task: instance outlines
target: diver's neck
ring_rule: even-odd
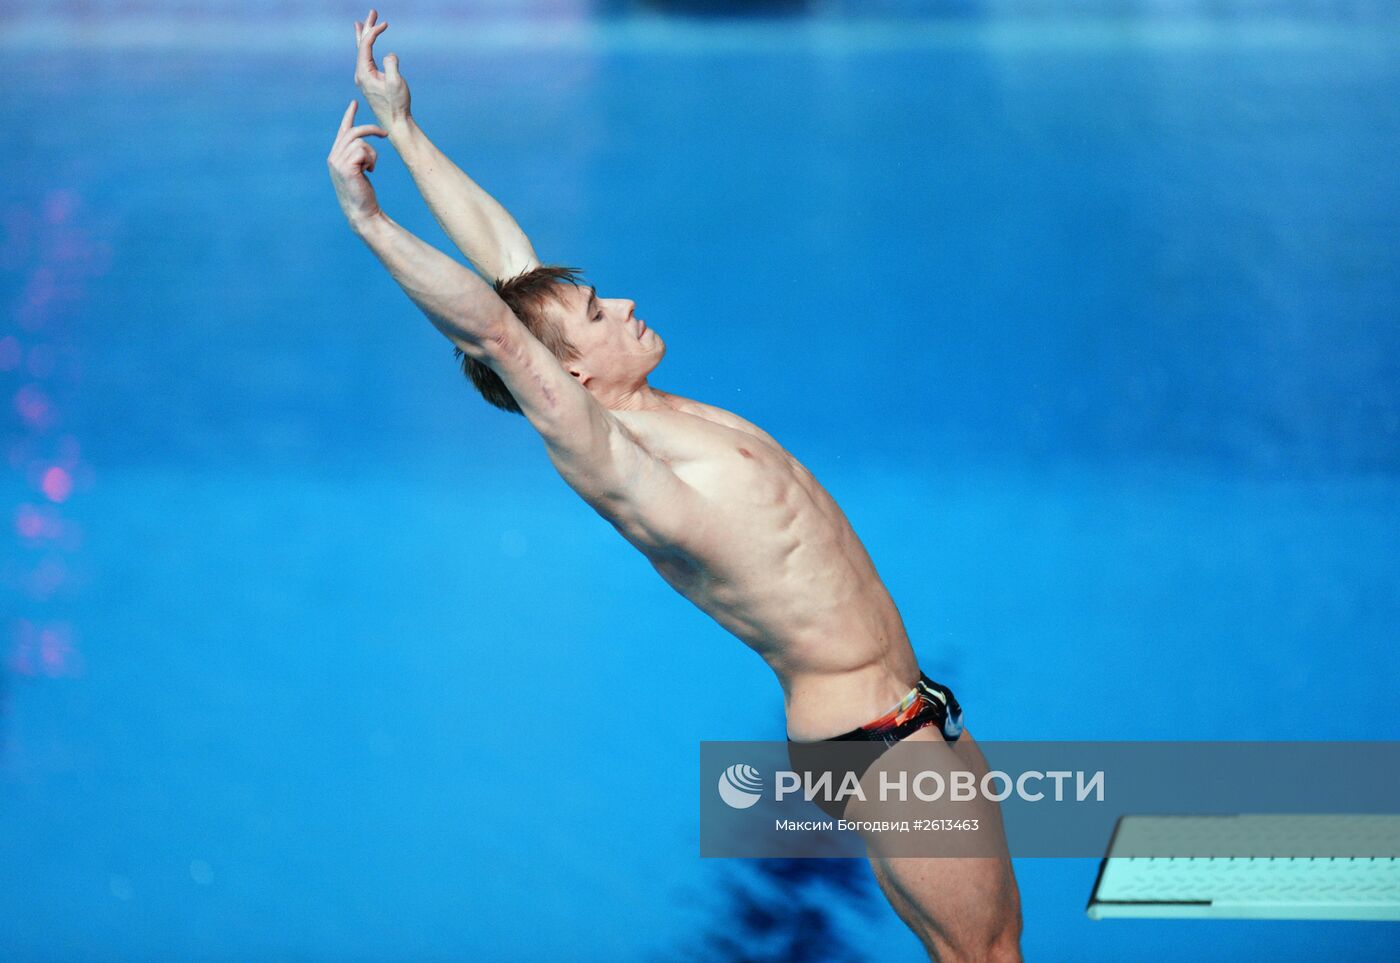
[[[634,389],[622,395],[607,405],[610,410],[632,411],[677,410],[677,401],[682,401],[678,397],[652,387],[644,381]]]

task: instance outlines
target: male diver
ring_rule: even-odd
[[[788,738],[798,747],[833,739],[883,746],[929,741],[968,766],[984,764],[951,690],[921,674],[900,614],[845,515],[810,472],[763,430],[729,411],[654,388],[647,380],[666,352],[663,338],[636,315],[634,301],[600,296],[570,269],[542,266],[529,240],[506,210],[436,148],[410,114],[410,95],[393,53],[376,66],[372,46],[387,26],[372,10],[357,30],[356,82],[380,124],[354,126],[356,102],[347,108],[328,158],[331,179],[347,222],[436,327],[455,345],[466,374],[492,405],[524,415],[539,433],[555,468],[580,497],[636,547],[671,586],[758,653],[775,672],[784,693]],[[892,858],[871,851],[871,864],[883,892],[935,960],[1018,960],[1021,923],[1018,892],[1008,857]],[[367,176],[377,158],[368,136],[389,137],[442,229],[491,284],[401,227],[382,212]]]

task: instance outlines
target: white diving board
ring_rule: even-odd
[[[1400,815],[1247,815],[1230,816],[1126,816],[1119,821],[1086,909],[1089,918],[1188,918],[1311,919],[1400,921]]]

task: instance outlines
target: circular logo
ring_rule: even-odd
[[[736,809],[746,809],[757,803],[761,796],[763,786],[761,774],[753,767],[741,764],[729,766],[721,775],[718,782],[718,789],[721,799],[729,806]]]

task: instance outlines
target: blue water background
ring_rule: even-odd
[[[670,347],[652,382],[755,419],[812,469],[845,508],[896,598],[926,671],[956,688],[979,739],[1397,739],[1400,662],[1400,186],[1400,29],[1313,11],[1298,20],[915,18],[714,21],[660,16],[574,21],[552,38],[403,21],[397,49],[425,130],[516,213],[544,259],[583,266],[604,295],[630,297]],[[65,451],[76,487],[55,511],[68,538],[8,538],[3,599],[9,625],[61,625],[69,642],[44,662],[13,630],[0,695],[0,957],[19,959],[671,959],[714,922],[732,865],[697,858],[697,742],[781,737],[780,694],[761,662],[680,598],[555,476],[528,425],[477,400],[440,339],[342,223],[323,161],[351,88],[350,26],[326,18],[242,50],[205,30],[165,43],[33,30],[6,61],[21,87],[0,101],[9,143],[0,162],[0,291],[18,344],[53,346],[58,364],[0,371],[6,399],[38,384],[54,414],[38,427],[7,406],[6,513],[41,504],[43,468]],[[1030,961],[1394,959],[1400,936],[1383,924],[1087,921],[1083,913],[1097,861],[1019,861]],[[387,144],[374,180],[385,208],[406,227],[447,248]],[[868,959],[913,959],[914,940],[886,908],[845,921]]]

